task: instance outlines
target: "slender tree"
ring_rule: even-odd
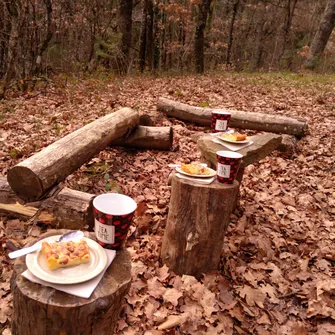
[[[240,0],[235,0],[233,4],[231,21],[230,22],[229,27],[228,40],[228,44],[226,58],[226,62],[227,66],[230,66],[231,64],[231,53],[234,35],[234,28],[236,17],[238,11],[239,3],[240,5]]]
[[[197,6],[198,13],[197,17],[197,21],[195,33],[194,51],[195,57],[195,62],[196,70],[199,74],[204,72],[204,49],[205,35],[205,31],[207,19],[209,13],[212,0],[202,0]]]
[[[119,69],[121,73],[127,73],[130,61],[130,50],[132,43],[132,20],[133,0],[120,0],[119,5],[119,30],[122,35],[121,39],[120,48],[121,53],[119,57]]]
[[[330,36],[334,28],[335,20],[335,0],[329,0],[326,7],[322,18],[318,28],[314,37],[311,44],[310,49],[305,66],[309,68],[314,68],[317,64],[320,57],[326,46]]]

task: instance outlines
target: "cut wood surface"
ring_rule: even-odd
[[[113,334],[114,329],[119,316],[124,296],[128,292],[131,282],[131,263],[130,254],[124,249],[118,251],[114,260],[106,272],[95,290],[89,299],[80,298],[57,290],[52,288],[33,283],[20,275],[27,269],[24,256],[15,260],[13,273],[11,281],[11,289],[13,296],[12,335],[43,335],[78,334],[89,335],[93,334],[106,335]],[[64,230],[58,230],[49,232],[41,236],[40,239],[50,236],[64,233]]]
[[[157,109],[169,116],[182,120],[206,126],[210,126],[211,122],[211,115],[212,111],[227,111],[231,112],[231,120],[228,127],[264,131],[274,133],[280,133],[294,135],[301,138],[306,133],[308,128],[307,121],[301,118],[295,118],[283,116],[251,112],[247,112],[227,109],[214,109],[197,107],[175,101],[165,98],[159,98],[157,105]]]
[[[173,127],[155,127],[143,126],[139,126],[134,129],[132,133],[125,137],[119,139],[113,142],[112,145],[121,146],[132,147],[142,149],[144,149],[171,150],[173,143]]]
[[[53,186],[66,178],[70,174],[114,141],[129,132],[138,125],[139,119],[139,113],[128,108],[124,108],[116,112],[102,117],[66,136],[50,145],[38,153],[19,163],[8,171],[8,182],[17,195],[23,199],[29,201],[37,200]]]
[[[94,223],[92,206],[92,202],[95,195],[88,193],[64,188],[53,196],[39,201],[26,204],[19,203],[20,199],[13,193],[5,177],[0,177],[0,213],[8,214],[14,217],[34,218],[34,221],[46,223],[58,228],[77,229],[86,229],[92,231]]]
[[[56,217],[52,215],[45,211],[43,211],[39,212],[38,208],[23,205],[18,203],[14,204],[4,204],[0,203],[0,213],[8,214],[16,216],[16,217],[33,218],[36,216],[36,221],[51,225],[56,224]]]
[[[231,185],[227,185],[221,184],[216,181],[208,185],[200,184],[190,180],[180,179],[173,174],[171,182],[171,195],[168,218],[162,244],[161,255],[161,260],[174,272],[181,275],[183,274],[192,275],[198,278],[204,273],[217,269],[220,259],[224,236],[230,221],[230,216],[235,204],[236,195],[238,191],[238,182],[236,181]]]
[[[257,162],[269,155],[271,152],[280,146],[282,140],[282,136],[277,134],[269,133],[265,133],[252,136],[247,136],[249,140],[254,142],[253,144],[238,151],[240,153],[244,156],[241,165],[241,169],[249,165]],[[213,136],[209,135],[204,135],[197,140],[198,147],[201,152],[202,156],[206,163],[212,167],[216,168],[216,164],[217,160],[216,156],[216,152],[220,150],[229,150],[222,145],[217,143],[213,142]]]

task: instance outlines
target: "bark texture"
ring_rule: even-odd
[[[124,249],[117,252],[114,260],[90,298],[86,299],[81,298],[61,292],[51,288],[32,283],[20,275],[27,269],[25,262],[25,257],[20,257],[15,261],[13,274],[11,280],[11,288],[13,295],[13,304],[14,308],[12,322],[12,335],[70,335],[75,334],[90,335],[94,334],[105,335],[113,334],[114,329],[119,316],[123,299],[130,287],[131,281],[131,262],[129,253]],[[42,238],[63,233],[65,231],[57,230],[46,234],[40,237]]]
[[[328,0],[326,8],[322,19],[315,35],[312,42],[305,66],[310,68],[314,68],[317,64],[320,56],[324,50],[326,46],[330,36],[334,28],[335,22],[335,0]]]
[[[196,28],[195,35],[194,49],[195,61],[196,70],[199,74],[204,72],[204,52],[205,32],[206,24],[209,11],[212,0],[201,0],[198,6],[197,5],[198,11],[198,15]]]
[[[120,139],[112,143],[112,145],[131,147],[135,148],[144,149],[169,150],[172,148],[173,140],[173,127],[153,127],[139,126],[128,136]]]
[[[231,120],[228,127],[234,127],[244,129],[258,130],[275,133],[284,133],[294,135],[298,137],[304,136],[308,129],[307,120],[300,118],[294,118],[283,116],[278,116],[252,112],[248,112],[232,110],[226,110],[231,112]],[[164,98],[159,98],[157,105],[157,109],[162,112],[171,117],[207,126],[210,126],[211,120],[211,113],[214,109],[196,107]]]
[[[53,186],[63,180],[83,164],[94,156],[115,140],[121,137],[138,125],[139,119],[138,113],[128,108],[124,108],[114,113],[107,115],[89,124],[66,136],[45,148],[41,151],[18,164],[8,171],[8,182],[17,195],[23,199],[29,201],[35,201],[41,197]]]
[[[94,221],[93,217],[92,204],[94,194],[72,190],[68,188],[57,190],[56,194],[40,201],[26,204],[18,197],[15,194],[11,189],[7,181],[4,177],[0,177],[0,213],[8,213],[12,216],[17,217],[23,217],[33,219],[37,222],[42,222],[58,228],[74,229],[88,229],[89,231],[93,231]]]
[[[195,276],[199,278],[205,273],[217,269],[219,262],[225,233],[230,221],[230,215],[235,205],[235,201],[238,190],[238,182],[236,181],[231,185],[227,185],[221,184],[216,181],[208,185],[198,184],[190,180],[180,179],[173,175],[171,182],[171,197],[168,218],[161,251],[161,259],[171,270],[180,275],[184,274]]]

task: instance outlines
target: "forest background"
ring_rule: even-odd
[[[76,71],[90,71],[107,70],[111,73],[125,74],[137,71],[158,73],[187,73],[191,71],[202,73],[206,70],[267,71],[296,71],[306,68],[327,72],[334,70],[335,37],[331,35],[335,20],[335,0],[207,0],[84,0],[80,1],[68,0],[1,0],[0,5],[0,79],[2,83],[0,94],[2,98],[14,80],[17,87],[24,91],[31,85],[36,85],[37,75],[47,77],[56,73],[72,73]]]

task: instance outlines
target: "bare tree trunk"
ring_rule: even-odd
[[[145,5],[143,8],[142,20],[141,25],[140,37],[139,56],[139,69],[141,73],[143,73],[145,68],[146,48],[147,43],[146,39],[147,33],[147,9]]]
[[[153,7],[153,1],[151,0],[145,0],[145,4],[147,13],[146,24],[146,40],[147,44],[146,51],[148,67],[149,67],[150,71],[153,69],[154,46],[154,39],[153,26],[154,22],[153,20],[154,16]]]
[[[227,66],[230,66],[231,64],[231,53],[233,41],[234,26],[238,9],[238,8],[240,1],[241,0],[236,0],[233,6],[232,16],[229,27],[228,48],[227,46],[226,62]]]
[[[119,0],[119,29],[122,35],[120,49],[121,53],[120,60],[119,59],[121,65],[120,72],[123,73],[127,73],[130,60],[129,58],[130,50],[132,42],[132,18],[133,0]]]
[[[21,14],[20,12],[21,4],[20,0],[13,0],[6,3],[7,10],[9,14],[11,22],[11,28],[10,35],[8,43],[7,56],[7,67],[6,72],[4,76],[4,83],[2,89],[0,93],[0,100],[4,97],[7,90],[10,84],[11,79],[15,76],[15,64],[17,57],[18,52],[17,48],[19,37]]]
[[[324,50],[334,27],[335,21],[335,0],[328,0],[328,2],[322,18],[317,31],[313,39],[307,59],[305,66],[309,68],[313,68],[317,65],[319,58]]]
[[[266,20],[266,7],[264,3],[262,3],[258,14],[258,18],[256,30],[256,38],[254,44],[254,53],[253,58],[251,62],[251,70],[253,71],[257,70],[260,66],[263,52],[264,45],[263,43],[264,31],[264,27]]]
[[[52,16],[53,12],[51,0],[44,0],[44,3],[46,7],[46,25],[47,29],[45,37],[43,41],[40,45],[38,51],[35,66],[35,73],[39,73],[41,70],[41,66],[42,56],[45,50],[46,50],[53,35],[52,26]]]
[[[283,41],[281,51],[278,58],[278,62],[279,64],[285,52],[288,38],[291,27],[295,9],[297,4],[298,0],[287,0],[286,9],[287,13],[285,18],[285,22],[283,28]]]
[[[211,4],[212,0],[202,0],[202,2],[197,6],[198,10],[198,15],[196,28],[195,35],[195,42],[194,46],[195,60],[196,72],[200,73],[204,73],[204,48],[205,34],[204,34],[206,26],[207,19]]]

